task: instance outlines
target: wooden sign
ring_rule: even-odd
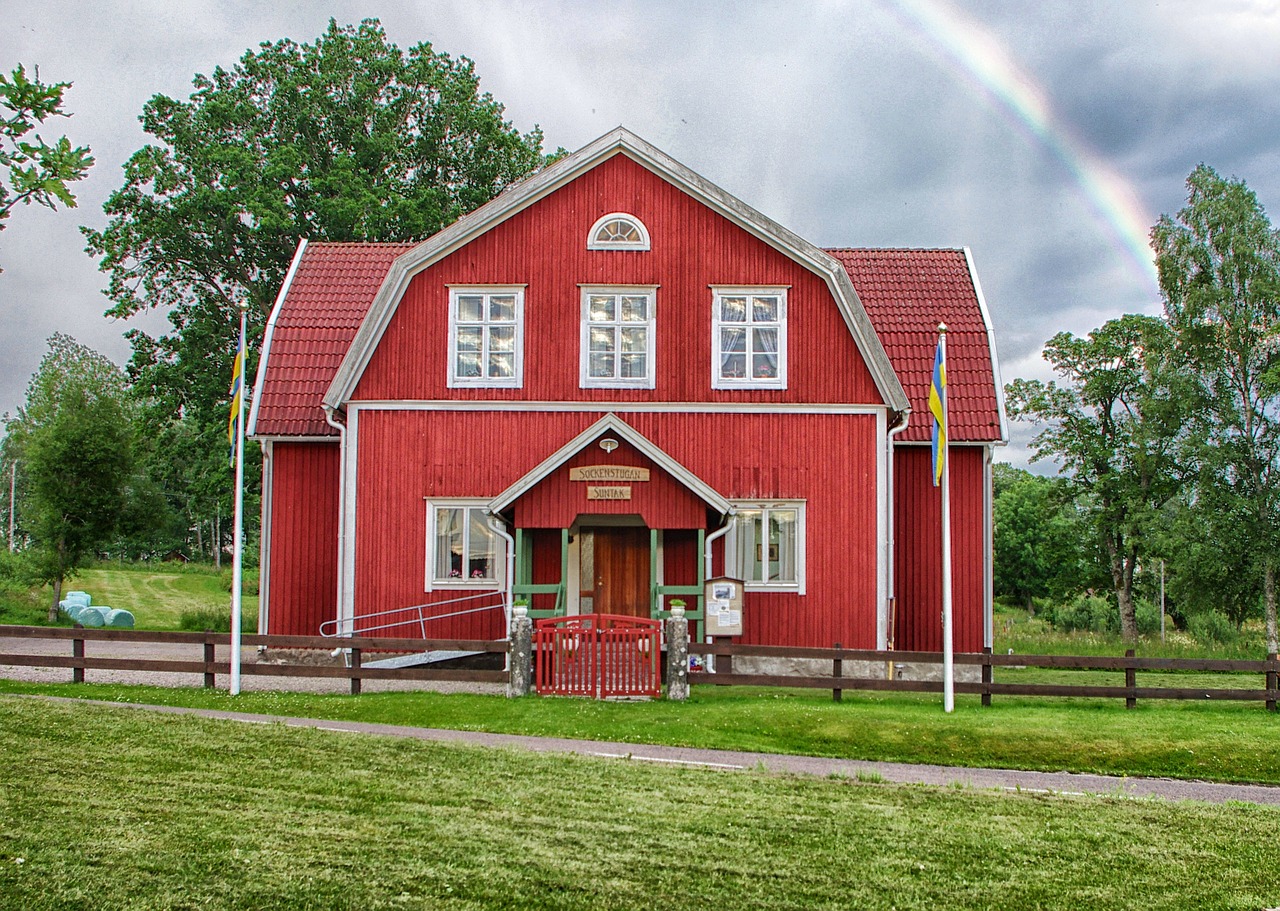
[[[630,486],[587,486],[587,500],[631,500],[632,490]]]
[[[627,466],[596,465],[570,468],[570,481],[601,482],[609,481],[646,482],[650,480],[650,470],[646,468]]]

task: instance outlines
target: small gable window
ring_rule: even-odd
[[[597,220],[589,232],[587,246],[590,250],[650,250],[650,238],[647,229],[636,217],[623,213],[611,213]]]

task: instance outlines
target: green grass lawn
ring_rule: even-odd
[[[690,701],[625,703],[533,696],[515,700],[492,696],[428,693],[372,693],[356,696],[246,691],[234,697],[222,690],[58,684],[28,684],[0,680],[0,692],[26,692],[281,715],[600,740],[920,763],[1280,784],[1280,714],[1266,712],[1260,703],[1142,702],[1130,711],[1119,701],[1010,697],[984,709],[976,697],[958,696],[956,713],[943,714],[938,696],[850,693],[838,705],[822,692],[741,688],[695,687]]]
[[[0,905],[32,911],[59,908],[391,909],[924,908],[1258,909],[1280,905],[1280,810],[1250,805],[1212,806],[1131,799],[1020,794],[650,766],[622,761],[495,750],[21,700],[0,696]]]

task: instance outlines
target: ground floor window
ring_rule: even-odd
[[[748,589],[783,589],[805,593],[805,505],[803,501],[778,501],[768,503],[750,502],[738,503],[733,528],[728,537],[726,554],[729,574],[742,579]]]
[[[503,561],[503,539],[490,528],[485,508],[479,502],[434,500],[427,503],[428,519],[427,550],[427,588],[448,587],[492,587],[499,583]]]

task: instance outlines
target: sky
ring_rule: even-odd
[[[0,412],[14,412],[53,332],[65,332],[123,364],[130,353],[125,330],[164,331],[161,313],[121,321],[104,318],[106,278],[85,251],[79,226],[104,227],[103,202],[122,182],[122,164],[149,140],[138,122],[144,103],[156,93],[186,100],[195,74],[229,66],[264,40],[314,41],[331,17],[343,24],[376,17],[400,48],[423,42],[474,61],[482,83],[518,129],[543,128],[547,148],[577,149],[620,123],[787,228],[821,246],[970,248],[993,321],[1003,379],[1052,376],[1040,353],[1045,341],[1060,330],[1083,334],[1124,313],[1161,311],[1147,232],[1156,219],[1185,205],[1185,178],[1199,162],[1246,181],[1270,211],[1280,200],[1280,0],[968,0],[790,0],[782,2],[451,0],[369,0],[365,2],[198,0],[32,0],[8,7],[0,40],[0,70],[39,65],[42,80],[74,83],[64,100],[71,115],[44,131],[92,147],[98,164],[75,189],[80,205],[73,210],[17,209],[0,235]],[[1024,465],[1031,428],[1014,426],[1012,444],[997,457]]]

